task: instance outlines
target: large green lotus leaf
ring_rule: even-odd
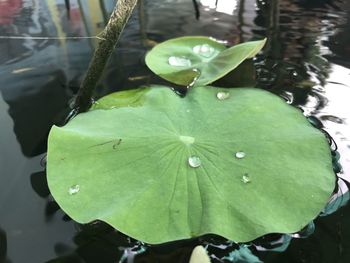
[[[219,89],[211,87],[200,87],[191,90],[185,98],[180,98],[168,88],[157,87],[112,94],[100,100],[98,106],[89,112],[80,114],[63,127],[53,127],[50,133],[48,151],[48,182],[52,195],[66,213],[81,224],[98,219],[106,222],[125,234],[148,243],[158,243],[187,238],[213,232],[234,241],[248,241],[272,232],[289,233],[298,231],[318,215],[327,202],[334,187],[334,177],[329,146],[322,132],[312,127],[299,110],[288,105],[280,98],[268,92],[253,88]]]
[[[265,45],[266,39],[258,41],[253,41],[240,44],[227,49],[223,44],[219,43],[213,39],[208,37],[199,37],[190,36],[186,37],[182,37],[169,40],[155,46],[146,56],[146,64],[154,73],[171,82],[181,85],[186,85],[204,86],[217,80],[225,75],[234,69],[246,59],[254,57],[262,48]]]

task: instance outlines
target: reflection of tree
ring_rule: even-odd
[[[292,242],[285,253],[258,253],[263,262],[278,263],[282,262],[284,263],[305,262],[310,263],[333,262],[349,262],[350,254],[350,226],[347,219],[350,217],[350,206],[348,204],[330,215],[322,217],[318,217],[315,221],[316,226],[315,231],[312,235],[304,239],[300,239],[296,242]]]
[[[38,5],[16,5],[17,15],[12,17],[11,24],[0,24],[0,35],[10,37],[0,39],[0,62],[1,66],[0,77],[3,84],[0,88],[2,96],[9,106],[9,113],[14,121],[14,130],[23,152],[27,156],[35,156],[45,151],[47,135],[58,113],[67,106],[67,101],[71,92],[68,88],[74,81],[78,81],[88,62],[88,58],[91,50],[84,40],[75,40],[71,41],[50,39],[50,37],[81,36],[84,32],[79,9],[76,5],[70,8],[71,18],[67,19],[67,12],[63,3],[59,5],[51,1],[37,1]]]
[[[201,245],[207,247],[208,253],[217,259],[211,262],[227,262],[222,258],[227,258],[227,255],[238,249],[238,245],[221,237],[210,234],[196,238],[170,242],[157,245],[148,245],[126,236],[104,223],[98,221],[84,225],[78,225],[79,229],[74,238],[77,248],[74,249],[64,244],[57,244],[56,247],[62,247],[67,249],[65,254],[47,262],[50,263],[78,262],[93,263],[97,262],[102,263],[128,262],[141,263],[185,263],[189,262],[190,257],[194,247]],[[244,257],[250,257],[247,254],[248,249],[247,248]],[[122,258],[122,262],[118,260]]]
[[[200,17],[200,11],[199,6],[197,0],[192,0],[193,2],[194,9],[195,11],[195,15],[196,19],[199,19]]]
[[[347,20],[343,27],[342,25],[341,30],[336,31],[335,35],[330,37],[329,39],[330,40],[325,42],[325,45],[329,47],[329,48],[332,52],[332,55],[326,57],[331,61],[333,61],[338,64],[349,68],[350,66],[350,1],[346,1],[347,8],[346,6],[345,10],[349,10],[346,13]]]
[[[68,12],[70,11],[70,0],[65,0],[65,5]]]
[[[308,97],[314,85],[324,86],[330,70],[330,66],[327,60],[323,58],[322,50],[323,46],[322,39],[334,30],[335,25],[342,21],[334,21],[333,26],[327,28],[323,21],[325,17],[333,10],[328,7],[321,9],[325,2],[338,2],[336,1],[319,1],[318,4],[314,1],[311,9],[310,6],[303,6],[303,1],[298,2],[291,0],[279,1],[281,0],[273,0],[271,1],[257,1],[258,9],[255,21],[257,25],[266,29],[263,31],[256,31],[255,33],[267,36],[269,40],[267,46],[265,56],[266,60],[257,62],[258,72],[258,82],[260,79],[260,84],[266,87],[271,88],[278,93],[282,90],[292,92],[294,97],[294,104],[301,105],[306,104]],[[318,97],[319,103],[317,107],[323,107],[325,100],[318,92],[313,94]],[[325,27],[328,32],[324,32]],[[313,7],[320,7],[317,9]]]
[[[6,263],[10,263],[10,261],[6,260],[7,256],[7,241],[6,232],[4,231],[0,228],[0,262]]]

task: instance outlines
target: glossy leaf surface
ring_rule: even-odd
[[[333,171],[329,146],[322,132],[312,126],[300,111],[288,105],[280,98],[268,92],[252,88],[222,89],[211,87],[199,87],[191,90],[185,98],[180,98],[168,88],[159,87],[112,94],[100,100],[97,109],[79,115],[63,127],[53,127],[49,136],[48,159],[48,182],[52,195],[66,213],[81,224],[98,219],[105,221],[120,231],[136,239],[150,243],[159,243],[198,236],[207,233],[214,233],[235,241],[248,241],[268,233],[292,233],[301,229],[317,216],[327,202],[333,190],[335,178]],[[121,103],[119,98],[128,98],[128,92],[133,103]]]
[[[246,59],[254,57],[262,48],[267,40],[253,41],[239,44],[226,49],[224,45],[208,37],[181,37],[166,41],[154,47],[146,56],[146,64],[154,73],[169,81],[179,85],[190,85],[201,86],[209,84],[222,77],[234,69]]]

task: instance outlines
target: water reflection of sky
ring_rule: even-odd
[[[62,211],[46,215],[51,200],[38,197],[30,185],[30,177],[41,169],[39,163],[45,150],[47,133],[54,121],[68,104],[69,99],[75,91],[87,66],[96,41],[83,38],[96,36],[103,27],[106,17],[115,1],[86,1],[70,0],[71,6],[69,16],[65,7],[65,1],[13,0],[0,0],[0,119],[1,127],[0,136],[1,166],[0,185],[0,227],[6,229],[8,241],[8,257],[15,262],[23,262],[29,257],[39,263],[59,256],[75,249],[73,239],[75,233],[73,223],[64,223]],[[296,1],[292,0],[268,1],[199,0],[200,18],[196,18],[191,0],[145,1],[144,18],[136,12],[129,23],[98,90],[98,94],[102,95],[118,89],[135,87],[148,81],[157,81],[146,68],[143,61],[144,55],[150,44],[181,35],[209,35],[232,44],[256,38],[269,37],[269,42],[260,59],[250,64],[247,71],[228,76],[229,86],[237,83],[236,75],[253,75],[254,68],[260,69],[263,74],[257,79],[260,85],[278,94],[288,93],[296,106],[301,106],[307,114],[316,115],[324,124],[326,129],[336,140],[341,153],[342,176],[350,181],[350,113],[348,99],[350,95],[350,56],[349,23],[350,1],[325,1],[333,4],[324,6],[320,1]],[[66,251],[61,254],[57,248],[66,244]],[[67,37],[81,37],[81,39],[67,39]],[[27,256],[23,251],[30,251]],[[279,2],[277,6],[271,4]]]
[[[229,15],[233,15],[234,12],[237,8],[237,0],[218,0],[220,1],[214,0],[201,0],[200,3],[205,7],[211,9],[213,9],[218,12],[224,13]]]
[[[329,103],[326,103],[324,107],[319,111],[314,113],[323,121],[326,128],[332,135],[336,141],[341,153],[341,158],[340,160],[343,167],[342,177],[348,181],[350,181],[350,123],[349,124],[350,118],[349,102],[350,94],[350,71],[349,69],[339,65],[333,64],[331,68],[331,72],[328,79],[322,95],[326,98]]]

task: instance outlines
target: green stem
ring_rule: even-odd
[[[78,112],[85,112],[90,108],[92,99],[93,93],[98,82],[111,55],[115,48],[121,34],[137,3],[137,0],[118,0],[107,25],[103,31],[99,36],[101,40],[98,45],[91,60],[86,74],[80,86],[80,88],[76,97],[73,108]]]

